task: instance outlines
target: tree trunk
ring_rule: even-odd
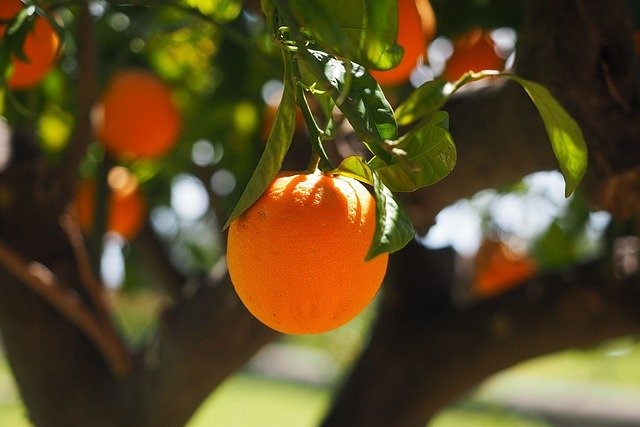
[[[90,297],[78,254],[62,224],[70,192],[59,186],[61,181],[36,157],[19,162],[0,174],[0,236],[2,264],[0,271],[0,329],[9,361],[32,422],[39,427],[122,426],[175,427],[184,425],[199,405],[219,383],[242,366],[257,350],[276,335],[253,318],[238,300],[226,275],[198,280],[194,291],[183,296],[164,311],[157,333],[143,348],[129,355],[130,365],[126,370],[120,369],[109,358],[109,342],[101,347],[86,330],[86,317],[78,324],[75,313],[90,313],[91,318],[100,318],[100,309]],[[63,299],[62,311],[51,305]],[[42,288],[26,286],[34,283],[45,283]]]

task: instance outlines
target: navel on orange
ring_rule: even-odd
[[[363,310],[374,298],[384,278],[389,254],[382,254],[369,261],[364,261],[374,234],[376,219],[375,200],[361,183],[348,177],[298,173],[280,173],[260,198],[242,215],[230,225],[228,238],[227,259],[230,276],[238,295],[250,312],[269,327],[285,333],[297,334],[325,332],[345,324]]]

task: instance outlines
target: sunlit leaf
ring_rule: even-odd
[[[225,229],[260,197],[278,172],[291,143],[295,127],[296,108],[295,93],[290,73],[291,72],[285,61],[285,83],[282,98],[276,114],[273,126],[261,158],[240,198],[223,228]]]
[[[587,162],[587,147],[580,127],[544,86],[515,75],[506,75],[511,79],[521,84],[537,108],[544,123],[545,128],[550,139],[553,150],[559,163],[560,169],[565,179],[565,193],[567,197],[574,191],[586,172]]]
[[[366,7],[366,31],[358,47],[361,54],[355,59],[366,66],[384,70],[392,68],[400,63],[404,51],[400,46],[396,44],[398,20],[397,0],[378,0],[374,2],[362,0]]]
[[[404,247],[415,235],[415,230],[406,212],[402,206],[395,198],[391,191],[385,186],[382,179],[374,172],[372,176],[373,182],[374,193],[376,200],[376,227],[372,244],[366,258],[371,259],[380,254],[387,252],[392,253]]]
[[[404,152],[399,159],[394,159],[394,163],[386,164],[374,156],[369,163],[371,168],[391,191],[398,191],[409,192],[435,183],[448,175],[455,165],[457,156],[456,149],[450,134],[445,128],[428,123],[424,125],[413,129],[398,140],[395,148]]]
[[[361,65],[350,62],[350,72],[351,78],[347,79],[347,68],[344,62],[330,56],[324,52],[314,51],[301,51],[301,57],[304,63],[318,81],[320,87],[326,87],[329,91],[336,104],[371,151],[385,162],[390,162],[390,156],[382,147],[386,140],[394,140],[397,136],[397,125],[390,105],[380,87],[373,77]]]
[[[586,143],[580,127],[548,90],[544,86],[513,74],[493,71],[484,71],[476,73],[472,72],[466,74],[453,84],[447,84],[439,80],[429,81],[417,89],[396,109],[396,118],[400,124],[405,125],[422,119],[440,108],[455,92],[466,84],[486,78],[506,77],[520,84],[531,99],[538,110],[543,122],[561,171],[565,179],[565,195],[569,196],[576,188],[586,172],[588,155]]]
[[[345,30],[339,26],[331,9],[336,6],[327,5],[321,0],[289,0],[289,6],[297,22],[308,35],[316,41],[320,43],[324,48],[339,56],[347,58],[353,58],[353,47]],[[350,2],[341,2],[341,4],[352,3]]]
[[[369,68],[388,69],[398,64],[402,57],[402,48],[396,44],[397,26],[397,7],[396,0],[380,0],[374,1],[358,0],[342,2],[337,2],[333,0],[293,0],[288,3],[296,19],[306,33],[316,41],[320,43],[321,48],[330,52],[334,55],[355,61]]]
[[[416,89],[396,108],[395,115],[399,125],[407,125],[419,120],[423,117],[440,109],[444,103],[448,99],[449,93],[445,90],[448,84],[446,80],[442,79],[437,79],[426,82]]]

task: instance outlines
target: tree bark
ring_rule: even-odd
[[[183,292],[182,297],[164,311],[157,333],[144,347],[132,355],[133,364],[129,372],[122,376],[114,375],[103,355],[81,329],[5,268],[0,268],[0,327],[8,358],[32,422],[38,426],[128,426],[173,427],[185,424],[198,406],[221,381],[242,366],[254,352],[277,335],[253,318],[238,300],[226,275],[196,279],[192,293]],[[2,242],[30,262],[27,269],[45,266],[55,278],[51,285],[73,293],[78,306],[85,306],[97,316],[97,312],[86,292],[76,255],[60,222],[68,202],[64,196],[70,193],[56,186],[60,181],[50,180],[49,172],[41,161],[34,159],[17,164],[0,175],[0,192],[3,204],[0,214],[0,234]]]

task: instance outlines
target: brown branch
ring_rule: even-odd
[[[132,361],[128,352],[119,340],[109,330],[105,330],[104,326],[84,304],[76,292],[60,283],[54,273],[45,266],[39,263],[26,261],[6,244],[0,241],[0,264],[15,278],[49,303],[81,330],[85,333],[88,338],[95,344],[109,363],[113,373],[118,376],[125,376],[130,370]]]
[[[109,311],[105,303],[103,296],[104,287],[97,278],[91,265],[91,259],[89,255],[75,215],[69,211],[74,208],[70,206],[68,210],[61,215],[60,224],[66,235],[71,246],[76,259],[80,281],[87,293],[94,307],[101,318],[104,319],[109,319]]]
[[[405,427],[424,426],[430,417],[468,392],[488,376],[526,359],[573,347],[590,346],[607,339],[637,332],[640,321],[640,302],[637,285],[616,281],[608,268],[608,260],[581,265],[574,269],[535,279],[495,298],[461,306],[454,304],[446,289],[454,274],[454,264],[444,262],[440,254],[428,251],[414,242],[392,259],[393,282],[387,284],[379,318],[370,341],[351,375],[339,393],[331,412],[322,427],[335,427],[360,425]]]
[[[88,8],[88,1],[82,0],[80,6],[77,21],[78,34],[76,38],[78,45],[78,70],[77,91],[78,95],[77,106],[77,124],[73,140],[69,150],[66,154],[67,158],[62,163],[57,172],[68,190],[73,190],[77,177],[78,168],[86,153],[87,148],[93,137],[91,114],[96,95],[96,83],[97,79],[96,70],[96,44],[93,27],[93,21]]]

